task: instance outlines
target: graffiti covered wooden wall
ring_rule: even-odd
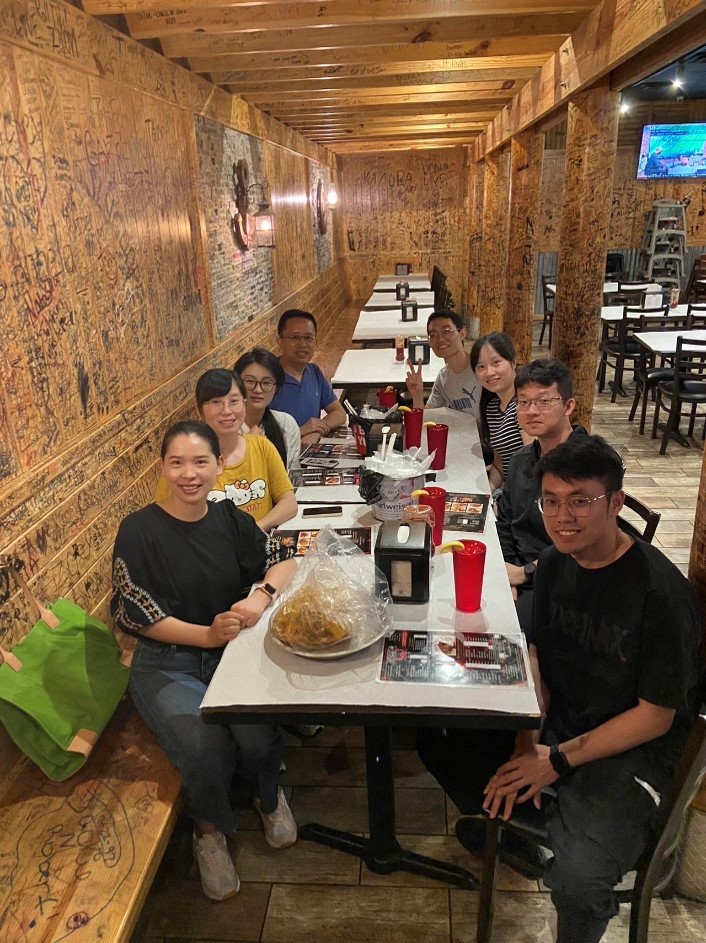
[[[467,254],[466,153],[464,147],[436,151],[406,152],[375,155],[344,155],[341,160],[346,261],[354,297],[363,298],[368,296],[378,274],[394,272],[394,262],[408,260],[416,271],[430,271],[435,263],[444,271],[458,307],[465,288],[464,260]]]
[[[229,363],[255,342],[273,343],[275,323],[285,306],[316,307],[324,331],[347,302],[343,266],[336,260],[316,277],[307,197],[309,160],[327,165],[326,153],[294,132],[60,0],[5,0],[0,6],[0,408],[0,557],[21,564],[37,595],[49,601],[63,594],[106,619],[113,539],[121,518],[152,500],[160,439],[171,421],[192,413],[194,383],[204,369]],[[280,294],[237,307],[235,318],[222,301],[218,318],[212,297],[234,298],[208,266],[208,216],[227,214],[229,186],[206,188],[196,145],[196,123],[202,120],[238,136],[241,144],[262,152],[272,144],[266,169],[272,184],[289,193],[292,168],[304,202],[298,227],[302,260]],[[0,569],[0,644],[10,646],[35,620],[6,573]],[[224,268],[227,282],[237,267]]]

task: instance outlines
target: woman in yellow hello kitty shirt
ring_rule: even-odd
[[[239,374],[223,369],[212,369],[205,372],[196,383],[196,399],[200,418],[217,433],[225,464],[207,498],[212,501],[228,499],[254,518],[263,531],[268,532],[296,515],[297,505],[294,490],[280,456],[272,443],[263,436],[241,435],[241,427],[245,418],[246,391]],[[159,501],[169,495],[169,486],[160,478],[155,497]]]

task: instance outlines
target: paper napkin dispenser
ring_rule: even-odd
[[[413,521],[388,521],[381,524],[378,532],[375,550],[375,563],[387,578],[393,601],[403,603],[421,603],[429,601],[432,536],[431,526],[425,522]]]
[[[409,283],[406,281],[400,281],[396,283],[396,299],[400,301],[404,301],[409,297],[410,289]]]
[[[407,263],[397,262],[395,265],[395,272],[396,276],[403,276],[411,274],[411,264]]]
[[[403,322],[418,321],[418,304],[416,299],[409,298],[401,303],[401,319]]]
[[[431,352],[428,340],[423,337],[413,337],[408,339],[407,345],[409,361],[414,364],[420,363],[429,365]]]

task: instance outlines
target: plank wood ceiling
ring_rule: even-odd
[[[597,0],[322,0],[299,0],[287,3],[276,0],[81,0],[86,12],[96,16],[124,15],[130,35],[136,40],[158,42],[163,54],[249,102],[337,153],[447,146],[471,142],[551,56],[597,4]]]

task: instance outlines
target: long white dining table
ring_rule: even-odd
[[[701,341],[706,340],[706,330],[702,329],[689,330],[638,332],[633,335],[634,339],[651,353],[659,357],[672,356],[676,353],[677,338],[681,336],[686,343],[689,339]]]
[[[383,309],[388,309],[393,306],[395,299],[393,295],[386,291],[374,291],[364,306],[366,310]],[[433,291],[416,291],[410,293],[410,299],[417,301],[418,309],[433,309],[435,302]],[[400,307],[402,302],[397,302]]]
[[[514,729],[539,727],[540,713],[525,644],[520,630],[492,513],[489,509],[483,534],[445,532],[444,538],[473,537],[487,545],[481,608],[477,613],[464,614],[455,609],[452,554],[436,554],[433,559],[429,602],[422,604],[391,604],[392,631],[503,634],[518,646],[527,683],[459,686],[414,682],[400,683],[379,681],[384,640],[342,658],[312,659],[288,651],[268,634],[270,611],[253,627],[228,644],[201,706],[204,719],[216,722],[360,724],[364,727],[369,820],[367,838],[312,823],[300,827],[300,836],[361,857],[373,872],[386,874],[399,869],[449,882],[465,888],[477,887],[477,878],[462,868],[420,856],[401,847],[396,837],[394,779],[392,769],[391,732],[392,726],[453,726]],[[438,473],[437,483],[473,493],[488,494],[488,483],[475,421],[463,412],[430,409],[429,418],[449,424],[451,448],[447,452],[448,468]],[[301,513],[282,529],[333,527],[373,526],[373,542],[377,525],[366,505],[345,505],[339,517],[302,518]],[[330,503],[336,502],[336,488],[331,488]]]
[[[363,342],[393,340],[398,334],[405,337],[426,336],[426,314],[419,315],[415,321],[402,321],[400,307],[394,309],[384,309],[372,311],[361,311],[352,338],[353,342]]]
[[[644,285],[647,296],[652,295],[662,295],[663,291],[663,286],[657,283],[641,282],[640,285]],[[606,281],[603,286],[603,294],[614,294],[618,292],[619,288],[619,283],[615,281]],[[548,292],[552,294],[556,294],[556,283],[547,283],[546,287]],[[637,286],[627,285],[623,283],[625,290],[636,290]]]
[[[420,273],[419,274],[411,273],[412,274],[401,276],[386,274],[378,276],[374,286],[374,292],[395,292],[398,282],[407,282],[411,292],[420,291],[431,291],[431,282],[428,275]]]
[[[610,305],[601,307],[601,321],[607,324],[617,322],[622,320],[625,305]],[[668,324],[670,318],[681,317],[687,316],[688,304],[680,304],[673,308],[670,307],[668,313],[664,316],[665,324]],[[653,304],[648,303],[646,307],[639,309],[647,316],[654,316],[650,309],[665,308],[658,303]],[[639,316],[636,312],[633,317]],[[638,307],[636,306],[627,306],[630,307]]]
[[[364,386],[384,386],[389,385],[404,386],[408,369],[407,362],[396,362],[394,349],[391,345],[389,348],[375,349],[349,349],[345,351],[331,380],[332,386],[347,389]],[[432,352],[430,356],[430,364],[422,366],[422,376],[424,384],[432,384],[444,364],[444,360],[438,357]]]

